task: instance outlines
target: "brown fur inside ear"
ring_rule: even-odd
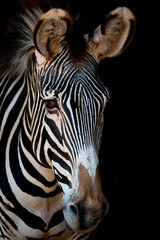
[[[62,49],[61,42],[65,36],[67,34],[71,32],[73,23],[72,24],[72,19],[69,14],[65,11],[61,9],[52,9],[49,11],[40,18],[36,26],[34,31],[33,38],[35,45],[37,49],[41,54],[47,58],[52,57],[53,57],[58,54],[61,50]]]
[[[136,21],[134,16],[130,10],[124,7],[122,8],[118,8],[113,11],[108,15],[107,16],[103,24],[98,27],[94,32],[90,40],[89,45],[92,52],[97,59],[100,60],[106,57],[113,57],[118,55],[127,47],[133,36],[135,31]]]

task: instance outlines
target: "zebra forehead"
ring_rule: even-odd
[[[48,93],[49,91],[52,95],[55,91],[58,93],[63,93],[76,91],[77,93],[77,89],[86,90],[86,93],[90,94],[93,96],[95,92],[100,96],[102,94],[104,98],[108,100],[109,96],[108,90],[106,86],[101,82],[96,72],[96,64],[94,59],[89,59],[85,60],[83,66],[75,66],[73,62],[71,62],[67,57],[64,59],[58,58],[57,60],[51,63],[49,63],[48,67],[44,67],[43,71],[41,71],[40,84],[43,91]]]
[[[88,105],[91,101],[95,100],[103,105],[108,101],[109,97],[108,89],[98,80],[92,79],[87,76],[81,77],[83,76],[73,76],[72,79],[62,79],[62,81],[57,81],[51,80],[49,85],[47,82],[46,86],[43,82],[42,94],[47,98],[57,97],[61,99],[64,103],[65,102],[71,101],[73,103],[77,103],[79,107],[85,101],[87,101]]]

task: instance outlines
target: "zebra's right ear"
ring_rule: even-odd
[[[38,52],[42,55],[47,58],[50,58],[56,56],[62,49],[61,41],[64,39],[65,35],[66,35],[72,31],[73,22],[71,17],[68,12],[65,11],[61,9],[51,9],[40,18],[37,23],[34,30],[33,35],[33,40],[36,48]]]

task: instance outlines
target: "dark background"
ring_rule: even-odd
[[[80,11],[83,22],[88,24],[88,29],[91,30],[103,21],[105,14],[116,7],[123,6],[130,8],[137,18],[137,27],[135,35],[130,45],[123,54],[115,58],[103,60],[99,67],[99,75],[108,87],[110,92],[110,100],[107,105],[105,113],[105,122],[103,134],[103,139],[100,154],[100,166],[104,192],[109,201],[110,205],[109,211],[107,216],[90,238],[91,240],[104,239],[108,240],[123,239],[143,239],[151,233],[151,227],[153,219],[150,216],[152,210],[153,190],[153,169],[152,167],[154,159],[153,153],[156,151],[151,147],[153,144],[153,136],[155,123],[153,109],[155,104],[153,94],[156,89],[155,79],[152,68],[154,47],[151,20],[153,17],[153,2],[151,5],[148,1],[132,0],[83,1],[77,1],[71,1],[73,10]],[[1,13],[0,20],[2,29],[8,18],[17,8],[17,1],[1,1]]]

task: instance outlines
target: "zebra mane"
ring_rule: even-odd
[[[43,11],[39,8],[33,8],[29,10],[27,8],[20,13],[13,19],[12,19],[6,29],[6,34],[3,41],[1,45],[0,60],[0,77],[5,77],[10,78],[16,75],[22,75],[24,72],[28,63],[28,62],[32,55],[34,48],[34,44],[32,38],[32,34],[36,23],[38,19],[43,13]]]

